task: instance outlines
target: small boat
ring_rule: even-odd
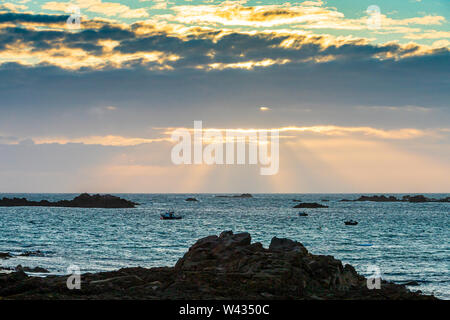
[[[350,221],[345,221],[345,225],[357,225],[358,223],[359,222],[352,220],[348,220]]]
[[[173,211],[170,211],[163,214],[160,214],[161,217],[159,218],[162,220],[175,220],[182,219],[182,216],[176,216]]]
[[[302,216],[308,216],[308,214],[304,212],[298,212],[298,216],[304,217]]]

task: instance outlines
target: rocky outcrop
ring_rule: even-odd
[[[368,196],[363,195],[362,197],[361,195],[358,199],[352,200],[346,199],[342,199],[341,202],[362,201],[385,202],[410,202],[414,203],[435,202],[450,202],[450,197],[448,197],[440,199],[428,198],[423,195],[413,195],[415,196],[407,195],[403,196],[401,199],[391,196],[380,195]]]
[[[23,267],[22,265],[18,265],[17,267],[16,265],[15,271],[18,272],[22,271],[32,273],[48,273],[50,272],[46,269],[41,267],[33,267],[35,268],[27,267]]]
[[[5,275],[0,275],[0,297],[4,299],[262,299],[435,299],[434,297],[411,292],[404,286],[382,281],[380,289],[368,290],[367,279],[357,273],[352,266],[343,264],[331,256],[312,255],[301,243],[287,239],[273,238],[268,249],[263,247],[261,243],[252,243],[250,234],[246,233],[233,234],[230,230],[216,236],[209,236],[198,240],[176,264],[174,268],[127,268],[116,271],[81,275],[81,290],[68,290],[66,284],[67,276],[51,276],[44,278],[27,276],[22,270]]]
[[[55,202],[51,202],[46,200],[36,201],[30,201],[25,198],[4,198],[0,200],[0,207],[30,206],[57,207],[69,207],[92,208],[134,208],[137,203],[115,196],[107,194],[108,195],[101,195],[99,194],[91,195],[84,193],[71,200],[63,200]]]
[[[321,204],[315,203],[301,203],[297,205],[292,208],[327,208],[329,207]]]
[[[218,195],[214,197],[225,198],[253,198],[253,196],[251,194],[247,193],[242,193],[244,194],[236,195],[231,195],[233,196],[225,195]]]

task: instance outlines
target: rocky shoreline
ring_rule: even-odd
[[[185,299],[249,299],[253,300],[300,299],[328,300],[332,299],[359,300],[373,299],[382,300],[424,300],[437,299],[433,296],[424,295],[419,292],[411,292],[403,285],[382,281],[380,289],[368,290],[367,279],[357,273],[353,267],[329,256],[311,254],[301,243],[287,239],[273,238],[269,247],[264,249],[261,243],[251,243],[251,236],[247,233],[234,234],[229,230],[217,236],[208,236],[197,241],[181,259],[172,267],[150,268],[126,268],[115,271],[81,275],[81,289],[67,289],[68,276],[56,276],[38,277],[28,276],[21,267],[10,274],[0,274],[0,299],[168,299],[172,300]]]
[[[101,194],[90,195],[86,193],[83,193],[71,200],[64,200],[52,202],[46,200],[36,201],[30,201],[25,198],[6,198],[0,199],[0,207],[34,206],[47,207],[68,207],[91,208],[133,208],[138,204],[128,200],[115,196],[107,194],[108,195],[99,195]]]

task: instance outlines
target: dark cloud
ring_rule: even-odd
[[[46,24],[61,23],[65,23],[70,15],[53,15],[39,14],[17,13],[0,13],[0,23],[42,23]]]
[[[357,41],[344,42],[335,40],[335,44],[322,45],[327,40],[327,36],[316,36],[312,37],[271,34],[257,34],[233,33],[214,38],[219,32],[200,32],[196,35],[192,34],[185,39],[175,35],[170,35],[154,27],[150,28],[151,33],[144,35],[137,33],[140,24],[133,25],[129,28],[104,22],[97,22],[96,27],[83,29],[77,32],[71,32],[59,30],[43,30],[18,26],[0,29],[0,50],[5,50],[7,45],[25,45],[36,51],[43,51],[55,48],[82,49],[92,55],[101,56],[106,50],[99,44],[99,40],[110,40],[120,42],[114,49],[114,53],[131,54],[158,51],[179,56],[179,60],[165,63],[175,68],[206,66],[212,63],[221,63],[225,64],[267,59],[288,59],[293,63],[303,62],[311,58],[319,58],[325,56],[331,56],[335,59],[341,60],[370,59],[377,55],[383,54],[396,57],[413,53],[418,50],[418,46],[403,47],[397,44],[379,45],[364,44]],[[0,14],[0,21],[27,21],[42,22],[63,21],[66,16],[18,14]],[[283,41],[287,39],[292,36],[293,46],[289,47],[282,46]],[[145,61],[138,58],[128,62],[131,66]]]
[[[82,67],[78,70],[66,70],[50,64],[28,67],[15,63],[5,63],[0,66],[0,109],[2,113],[0,124],[2,131],[15,135],[28,134],[54,134],[58,132],[69,134],[82,130],[87,134],[110,134],[113,127],[117,134],[136,134],[145,128],[153,126],[190,125],[195,118],[209,121],[211,125],[272,125],[333,123],[342,125],[427,126],[445,126],[449,119],[448,101],[449,97],[450,54],[448,49],[435,50],[423,55],[401,56],[417,52],[418,47],[413,45],[407,47],[396,44],[372,45],[356,41],[322,46],[324,38],[320,36],[313,37],[297,36],[292,47],[280,46],[289,36],[274,34],[253,34],[231,33],[213,39],[217,32],[191,35],[183,39],[159,30],[146,35],[137,34],[137,24],[129,28],[103,23],[100,27],[73,32],[41,30],[22,27],[0,29],[0,50],[18,41],[40,52],[56,47],[67,48],[80,48],[97,57],[102,57],[105,49],[99,44],[99,40],[112,40],[120,42],[112,53],[123,54],[157,51],[178,55],[180,60],[166,62],[173,70],[158,70],[159,63],[136,59],[123,64],[120,68],[111,66],[105,57],[105,64],[100,71]],[[393,115],[355,112],[355,106],[421,106],[433,110],[427,115]],[[291,63],[251,69],[200,70],[195,67],[205,67],[212,63],[232,63],[264,60],[290,59]],[[120,107],[116,112],[94,117],[88,110],[109,105]],[[259,106],[270,106],[274,112],[268,117],[254,114]],[[330,62],[316,63],[314,58],[334,56]],[[381,59],[375,55],[384,55],[398,57]]]
[[[1,129],[14,135],[27,134],[53,135],[58,132],[69,135],[83,131],[84,135],[103,134],[140,135],[145,128],[167,126],[191,126],[193,120],[201,119],[211,126],[270,126],[296,124],[306,125],[330,123],[341,125],[367,125],[389,127],[421,127],[434,126],[447,127],[449,122],[448,95],[449,52],[438,52],[431,56],[412,57],[400,60],[341,60],[318,64],[297,64],[279,65],[251,70],[232,70],[212,71],[181,69],[168,72],[147,70],[138,65],[133,68],[75,72],[49,66],[26,67],[12,64],[0,67]],[[366,112],[354,109],[361,106],[423,106],[433,111],[425,114]],[[90,108],[109,105],[117,106],[119,110],[98,118],[89,113]],[[272,110],[269,118],[256,113],[258,106],[270,106]]]

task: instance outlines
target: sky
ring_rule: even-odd
[[[333,193],[366,192],[403,193],[450,192],[450,2],[446,0],[258,1],[134,0],[124,1],[78,0],[68,1],[0,0],[0,192],[56,192],[147,193],[252,192]],[[280,129],[279,169],[276,175],[262,176],[257,165],[175,165],[171,160],[171,151],[175,144],[170,135],[178,128],[192,129],[195,120],[202,120],[204,129]]]

